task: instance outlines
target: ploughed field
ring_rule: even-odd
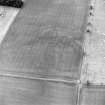
[[[84,52],[83,51],[82,45],[84,37],[84,33],[86,25],[86,21],[88,8],[88,2],[83,0],[79,0],[77,1],[73,0],[67,1],[69,0],[62,1],[64,0],[29,0],[31,1],[26,1],[23,9],[21,9],[16,18],[14,22],[11,26],[2,43],[0,47],[0,65],[3,72],[8,72],[20,74],[22,73],[24,75],[30,74],[30,76],[40,76],[46,78],[51,78],[70,79],[76,79],[80,77],[80,67],[81,65]]]
[[[14,21],[7,32],[0,45],[0,105],[104,105],[105,90],[105,86],[95,86],[89,78],[93,78],[93,76],[88,78],[90,81],[84,84],[87,77],[82,80],[80,75],[87,75],[84,69],[82,69],[82,65],[84,61],[83,59],[88,51],[84,52],[84,44],[87,39],[86,38],[85,34],[87,26],[87,22],[89,13],[89,9],[90,1],[86,0],[26,0],[22,9],[20,9]],[[91,48],[90,44],[85,47],[87,48]],[[87,30],[88,35],[90,35],[90,30]],[[85,72],[85,74],[82,73]],[[9,8],[11,7],[6,7]]]

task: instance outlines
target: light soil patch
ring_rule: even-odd
[[[84,74],[85,81],[90,81],[90,83],[101,84],[105,84],[105,1],[103,0],[96,0],[94,8],[94,15],[92,19],[93,19],[92,22],[92,33],[90,34],[86,34],[85,43],[84,50],[85,48],[86,56],[84,60],[83,69],[85,76]]]
[[[10,26],[15,18],[19,11],[19,9],[9,7],[1,6],[0,7],[0,43],[1,43],[5,36]]]

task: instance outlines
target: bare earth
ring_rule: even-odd
[[[105,84],[105,9],[104,5],[105,7],[105,2],[102,0],[96,0],[96,1],[94,9],[94,15],[92,23],[93,27],[92,25],[92,33],[90,35],[86,35],[86,39],[85,37],[86,41],[85,40],[86,47],[85,45],[86,52],[88,56],[87,55],[85,63],[87,66],[88,67],[84,69],[86,69],[87,77],[87,81],[88,79],[91,83],[100,84]]]
[[[0,53],[0,105],[105,105],[104,97],[105,99],[105,87],[100,85],[101,83],[105,84],[104,63],[104,55],[105,47],[104,49],[105,40],[104,42],[105,32],[105,22],[104,20],[105,14],[103,10],[105,9],[103,0],[97,0],[92,2],[94,5],[94,11],[92,11],[94,16],[89,16],[89,5],[90,5],[88,0],[27,0],[24,7],[21,10],[12,8],[6,8],[6,15],[0,17]],[[92,26],[86,21],[91,21]]]

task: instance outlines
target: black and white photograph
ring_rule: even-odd
[[[105,0],[0,0],[0,105],[105,105]]]

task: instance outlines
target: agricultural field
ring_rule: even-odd
[[[0,105],[104,105],[105,93],[105,73],[104,68],[105,56],[104,52],[105,50],[104,46],[105,42],[105,19],[104,21],[105,13],[105,0],[25,0],[22,8],[17,8],[13,6],[9,5],[10,6],[2,5],[0,7]]]

